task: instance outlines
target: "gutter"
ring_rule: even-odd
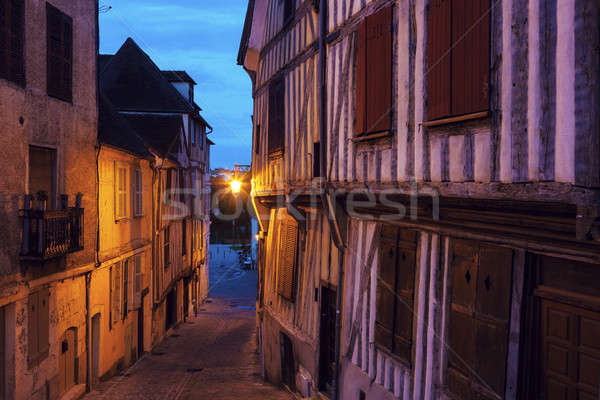
[[[327,0],[319,0],[319,23],[320,33],[318,42],[319,46],[319,113],[320,163],[320,185],[321,199],[330,227],[331,237],[338,251],[338,278],[336,296],[335,346],[335,363],[333,381],[333,400],[339,400],[340,351],[341,347],[341,318],[344,252],[345,248],[344,237],[336,211],[336,199],[332,198],[329,189],[326,163],[327,159],[327,81],[327,16],[328,4]]]

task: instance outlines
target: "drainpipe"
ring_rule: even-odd
[[[335,363],[333,381],[333,400],[339,400],[340,349],[341,345],[341,318],[344,250],[345,248],[343,234],[336,215],[336,203],[335,198],[332,199],[328,189],[327,164],[327,111],[327,60],[327,16],[328,4],[327,0],[319,0],[319,25],[320,29],[319,42],[319,96],[320,100],[319,115],[319,119],[320,127],[319,131],[320,143],[320,193],[321,199],[330,227],[331,238],[338,250],[338,277],[336,297],[335,349]]]
[[[91,388],[91,370],[90,339],[90,293],[91,277],[91,272],[87,272],[84,277],[85,279],[85,290],[86,312],[86,392],[89,392]]]

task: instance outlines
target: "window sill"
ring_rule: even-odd
[[[117,218],[115,219],[115,223],[123,223],[131,221],[129,217],[120,217],[122,218]]]
[[[451,117],[430,121],[426,121],[422,123],[422,126],[427,127],[432,127],[442,125],[450,124],[460,122],[486,118],[490,115],[489,111],[481,112]]]
[[[58,100],[62,102],[69,103],[67,104],[73,105],[73,101],[71,97],[71,99],[61,97],[58,95],[47,93],[48,97],[54,99]]]
[[[389,131],[385,131],[366,135],[352,138],[351,139],[352,142],[357,143],[369,141],[378,139],[392,136],[392,132],[391,130]]]

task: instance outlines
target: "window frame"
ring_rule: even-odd
[[[285,105],[285,95],[286,89],[285,78],[282,74],[275,78],[268,87],[269,97],[267,147],[269,157],[277,157],[282,156],[285,150],[285,135],[286,131],[285,122],[286,118]]]
[[[71,103],[73,99],[73,54],[74,36],[73,21],[72,17],[63,12],[59,9],[46,1],[46,36],[47,40],[46,44],[47,80],[47,96]],[[60,77],[56,83],[52,78],[55,73]],[[54,52],[52,44],[58,41]],[[58,37],[54,34],[58,33]],[[57,28],[55,24],[59,25]]]
[[[0,78],[11,82],[23,88],[26,86],[25,55],[25,36],[26,22],[25,15],[26,13],[24,0],[0,0],[4,5],[6,25],[0,26],[0,30],[4,31],[4,35],[0,36],[5,38],[5,43],[0,43],[0,49],[6,50],[3,59],[0,59]],[[16,4],[19,6],[17,18],[21,21],[16,21],[14,8]],[[14,28],[17,24],[17,29]]]

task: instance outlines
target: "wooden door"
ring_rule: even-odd
[[[529,274],[533,289],[526,305],[528,316],[523,338],[524,354],[528,364],[522,367],[524,378],[523,397],[536,398],[547,400],[600,400],[600,266],[544,256],[530,256]]]
[[[96,314],[92,319],[92,341],[91,345],[92,357],[92,384],[97,384],[99,379],[99,370],[100,348],[100,314]]]
[[[336,308],[336,291],[322,286],[321,297],[320,341],[319,383],[319,389],[323,392],[328,393],[332,393],[332,388],[335,369],[335,330]]]
[[[75,331],[72,329],[68,329],[65,333],[60,344],[59,355],[59,366],[60,376],[59,389],[61,394],[65,393],[75,385]]]
[[[544,399],[571,400],[598,400],[600,380],[600,313],[591,311],[550,300],[544,299],[541,302],[541,355],[540,360],[542,364],[539,370],[542,375],[541,380],[541,390]]]

